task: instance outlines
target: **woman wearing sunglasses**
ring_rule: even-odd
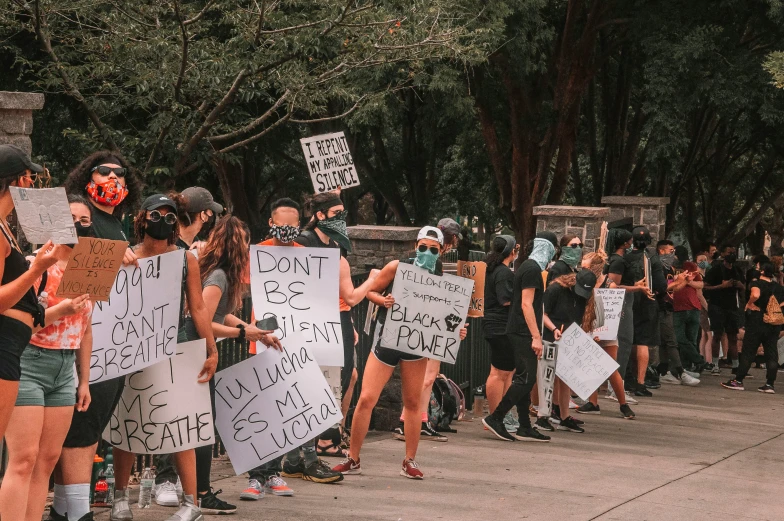
[[[141,259],[179,250],[175,245],[177,237],[177,208],[174,201],[162,194],[156,194],[147,198],[142,205],[134,225],[136,235],[142,242],[135,247],[135,254]],[[187,306],[198,338],[206,339],[207,351],[207,358],[201,371],[197,377],[200,383],[207,383],[215,373],[218,358],[216,345],[212,331],[210,317],[203,299],[199,264],[195,256],[183,252],[185,258],[181,310]],[[197,494],[196,469],[196,460],[194,448],[174,454],[174,459],[182,484],[184,501],[182,506],[168,521],[202,521],[203,516],[195,501]],[[116,475],[116,490],[110,518],[113,521],[129,521],[134,519],[129,506],[128,483],[135,455],[115,447],[114,456]],[[179,342],[188,341],[181,323]]]
[[[383,388],[399,363],[401,373],[403,402],[405,414],[405,435],[406,450],[400,475],[413,479],[423,479],[423,474],[414,460],[420,439],[419,404],[428,358],[382,347],[380,341],[387,313],[394,303],[394,299],[391,295],[394,278],[400,261],[395,260],[385,266],[368,294],[368,299],[380,308],[375,326],[373,356],[369,357],[365,366],[361,395],[354,412],[349,457],[333,469],[344,474],[361,474],[360,451],[368,430],[372,411],[376,404]],[[438,259],[444,248],[444,236],[438,228],[427,226],[419,230],[415,258],[411,263],[436,275],[442,275],[438,265]],[[465,339],[467,331],[464,326],[460,331],[460,338]]]

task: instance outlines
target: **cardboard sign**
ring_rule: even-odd
[[[275,315],[279,326],[276,335],[282,339],[295,332],[300,333],[321,366],[342,366],[344,362],[343,345],[339,305],[339,288],[340,254],[338,248],[309,248],[262,246],[252,246],[250,266],[253,307],[257,321]],[[263,346],[257,343],[257,350]]]
[[[10,187],[10,191],[17,214],[18,219],[26,238],[31,244],[43,244],[50,240],[55,244],[75,244],[78,240],[72,216],[64,187],[39,189]]]
[[[603,324],[592,332],[593,337],[597,337],[601,340],[616,340],[622,313],[626,289],[594,289],[594,296],[597,304],[596,308],[597,314],[603,312]]]
[[[129,266],[121,268],[112,287],[108,302],[96,302],[92,317],[93,336],[94,340],[91,358],[90,383],[111,379],[137,371],[175,355],[180,312],[184,256],[184,249],[139,260],[139,267]]]
[[[342,132],[326,134],[300,139],[301,145],[316,193],[321,193],[338,189],[359,186],[360,183],[344,133]]]
[[[474,286],[470,302],[470,306],[468,312],[468,316],[476,318],[484,316],[484,298],[486,270],[487,264],[484,262],[479,262],[457,261],[457,275],[474,281]]]
[[[563,334],[558,343],[558,351],[556,367],[556,375],[584,400],[588,400],[590,396],[619,366],[597,343],[576,324],[573,323]]]
[[[214,428],[208,383],[198,383],[197,377],[206,359],[206,341],[202,340],[178,344],[175,356],[132,374],[128,378],[120,401],[103,433],[103,438],[114,446],[135,454],[168,454],[214,443]]]
[[[392,292],[395,302],[388,311],[381,336],[381,346],[454,364],[460,345],[459,332],[465,321],[470,302],[474,281],[447,274],[436,276],[423,269],[402,262],[398,265]]]
[[[302,445],[342,420],[340,403],[333,393],[316,361],[310,345],[299,335],[290,335],[283,341],[284,352],[270,349],[217,373],[215,377],[216,411],[216,426],[237,475],[241,474]]]
[[[537,383],[539,399],[538,417],[549,417],[552,412],[553,396],[556,371],[558,344],[544,341],[542,356],[537,365]]]
[[[86,293],[90,295],[90,301],[108,301],[110,292],[119,271],[122,266],[122,261],[128,246],[128,242],[122,241],[82,237],[73,249],[56,294],[60,298],[76,297]]]

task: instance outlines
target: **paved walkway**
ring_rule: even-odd
[[[601,399],[602,416],[580,416],[587,422],[585,434],[556,432],[550,444],[508,443],[490,437],[479,421],[457,423],[458,432],[446,443],[422,443],[418,459],[427,477],[420,483],[398,476],[404,445],[385,433],[372,434],[363,452],[363,476],[349,476],[339,485],[318,485],[297,480],[289,483],[297,494],[290,498],[267,497],[257,502],[236,502],[247,480],[233,475],[226,461],[218,461],[214,467],[214,487],[223,489],[222,498],[240,505],[234,520],[385,521],[454,520],[665,520],[716,521],[722,519],[745,520],[784,520],[784,396],[757,393],[764,374],[755,369],[744,393],[719,388],[720,377],[705,375],[701,387],[666,386],[634,407],[639,419],[629,422],[618,417],[616,403]],[[174,510],[155,506],[143,512],[133,508],[136,521],[165,520]],[[97,519],[108,520],[105,511]]]

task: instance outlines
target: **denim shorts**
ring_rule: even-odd
[[[29,344],[21,356],[21,376],[16,406],[41,406],[50,407],[73,406],[76,402],[76,392],[74,370],[75,350],[44,349]]]

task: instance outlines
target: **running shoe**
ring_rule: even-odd
[[[570,399],[569,405],[569,409],[577,409],[579,406],[574,400]]]
[[[715,367],[716,367],[715,364],[711,363],[705,363],[702,368],[702,372],[712,372]]]
[[[640,385],[634,392],[634,396],[639,397],[652,397],[653,395],[646,387],[645,385]]]
[[[393,437],[398,440],[403,441],[405,441],[405,439],[404,422],[400,420],[399,425],[399,426],[394,429],[393,432]]]
[[[556,413],[554,409],[549,419],[550,423],[555,426],[560,424],[562,420],[560,416],[560,414]]]
[[[335,471],[319,458],[317,460],[304,468],[303,475],[304,480],[316,483],[324,483],[324,484],[342,481],[344,477],[342,473],[338,471]]]
[[[710,373],[711,375],[716,376],[720,376],[721,374],[721,370],[719,366],[717,365],[715,365],[715,366],[711,368]]]
[[[537,429],[521,427],[513,436],[516,439],[520,441],[531,442],[548,442],[551,440],[550,436],[542,435]]]
[[[177,493],[176,485],[168,480],[153,486],[152,495],[155,499],[156,504],[167,507],[180,507],[180,500]]]
[[[657,389],[661,388],[661,384],[657,381],[649,380],[646,379],[644,385],[646,389]]]
[[[636,417],[634,413],[628,404],[625,404],[620,406],[620,410],[621,414],[624,419],[632,420]]]
[[[557,427],[558,430],[564,430],[570,432],[579,433],[583,433],[586,431],[577,424],[571,416],[563,419]]]
[[[764,385],[758,388],[758,391],[763,393],[770,394],[775,394],[775,390],[773,385],[767,384]]]
[[[409,458],[403,461],[402,468],[400,472],[400,475],[410,479],[422,480],[424,477],[423,473],[419,469],[418,464],[414,460]]]
[[[589,401],[579,407],[576,411],[582,414],[589,414],[600,415],[600,407]]]
[[[732,390],[737,390],[741,391],[745,390],[743,383],[738,381],[734,379],[733,379],[725,383],[723,382],[720,384],[725,388]]]
[[[331,470],[338,472],[344,475],[357,475],[361,474],[361,466],[359,460],[353,460],[350,456],[342,462],[336,466]]]
[[[534,429],[541,431],[553,432],[555,429],[546,417],[539,417],[533,426]]]
[[[165,521],[204,521],[204,518],[200,509],[193,501],[193,496],[185,494],[183,503],[178,511]]]
[[[422,422],[421,431],[421,441],[426,441],[424,440],[439,442],[447,442],[449,438],[433,429],[429,422]]]
[[[696,378],[695,378],[686,372],[684,372],[681,376],[680,380],[681,380],[682,384],[688,386],[696,386],[700,384],[700,380]]]
[[[503,421],[496,419],[492,414],[483,418],[482,422],[485,427],[497,437],[504,441],[513,441],[515,440],[514,436],[507,431]]]
[[[248,479],[248,488],[242,491],[239,496],[241,500],[256,501],[262,499],[265,495],[265,491],[263,486],[258,480],[254,479]]]
[[[294,495],[294,492],[280,476],[276,475],[271,475],[265,482],[262,490],[275,496],[283,496],[288,497]]]
[[[635,405],[639,403],[634,397],[630,391],[625,391],[626,399],[627,403]],[[616,402],[618,402],[618,399],[612,390],[607,394],[606,398]]]
[[[127,488],[122,491],[115,490],[114,497],[110,514],[110,521],[133,521],[133,515],[130,508],[129,497],[129,489]]]
[[[203,495],[199,494],[199,508],[203,514],[223,515],[236,513],[237,507],[224,501],[217,497],[223,490],[214,491],[210,489],[211,490]]]
[[[688,375],[695,379],[699,379],[700,378],[700,374],[701,373],[688,370],[684,370],[683,373]]]
[[[667,374],[660,377],[660,382],[669,384],[680,385],[683,383],[681,379],[676,377],[672,373],[668,372]]]
[[[573,422],[580,426],[585,425],[585,422],[575,417],[571,416],[570,417]]]
[[[287,478],[303,478],[305,469],[304,460],[300,459],[299,463],[293,464],[284,459],[282,466],[282,470],[281,475]]]

